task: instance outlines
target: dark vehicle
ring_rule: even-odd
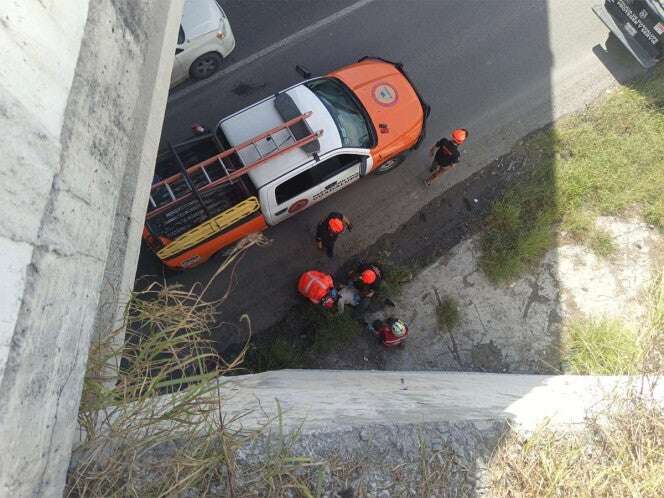
[[[643,66],[648,68],[653,66],[664,57],[664,0],[605,0],[604,4],[593,7],[594,12],[637,60]]]

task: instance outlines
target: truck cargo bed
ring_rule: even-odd
[[[209,219],[241,202],[255,193],[243,178],[238,179],[221,184],[198,195],[192,195],[185,200],[150,218],[145,222],[152,234],[173,240]],[[169,148],[158,155],[153,184],[155,185],[182,172],[178,157],[185,169],[224,151],[224,149],[218,138],[211,134],[207,134],[173,146],[177,159]],[[189,181],[194,185],[196,189],[200,189],[238,169],[232,155],[169,184],[168,188],[153,190],[148,209],[148,216],[155,207],[168,203],[173,196],[178,197],[191,192]]]

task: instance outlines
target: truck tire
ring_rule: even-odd
[[[208,52],[198,57],[190,66],[189,72],[192,79],[201,80],[210,77],[219,70],[223,61],[223,57],[216,52]]]
[[[408,154],[409,151],[406,151],[386,161],[379,167],[371,173],[378,175],[387,173],[392,171],[401,164],[402,164]]]

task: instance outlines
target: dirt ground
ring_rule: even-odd
[[[362,349],[364,365],[389,370],[468,370],[501,372],[557,373],[564,370],[561,360],[561,333],[566,323],[578,318],[618,319],[637,330],[644,317],[643,297],[653,277],[657,259],[664,246],[664,237],[644,223],[613,218],[600,218],[596,223],[610,235],[615,244],[614,256],[600,257],[584,246],[563,242],[547,254],[537,270],[506,286],[497,286],[488,281],[479,268],[478,237],[466,239],[437,261],[420,272],[400,293],[395,308],[374,313],[369,319],[382,318],[387,314],[402,318],[410,325],[411,335],[404,349],[386,350],[369,340],[359,340],[352,345]],[[458,303],[459,322],[451,331],[438,322],[436,308],[447,297]],[[352,368],[358,359],[345,350],[321,358],[319,365],[325,368]]]

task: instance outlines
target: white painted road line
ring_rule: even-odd
[[[169,102],[174,102],[183,98],[205,86],[231,73],[236,71],[249,64],[276,51],[294,43],[308,36],[317,30],[330,24],[375,1],[376,0],[361,0],[353,4],[281,40],[270,45],[246,58],[239,61],[216,73],[209,78],[195,83],[179,91],[175,91],[169,98]]]

